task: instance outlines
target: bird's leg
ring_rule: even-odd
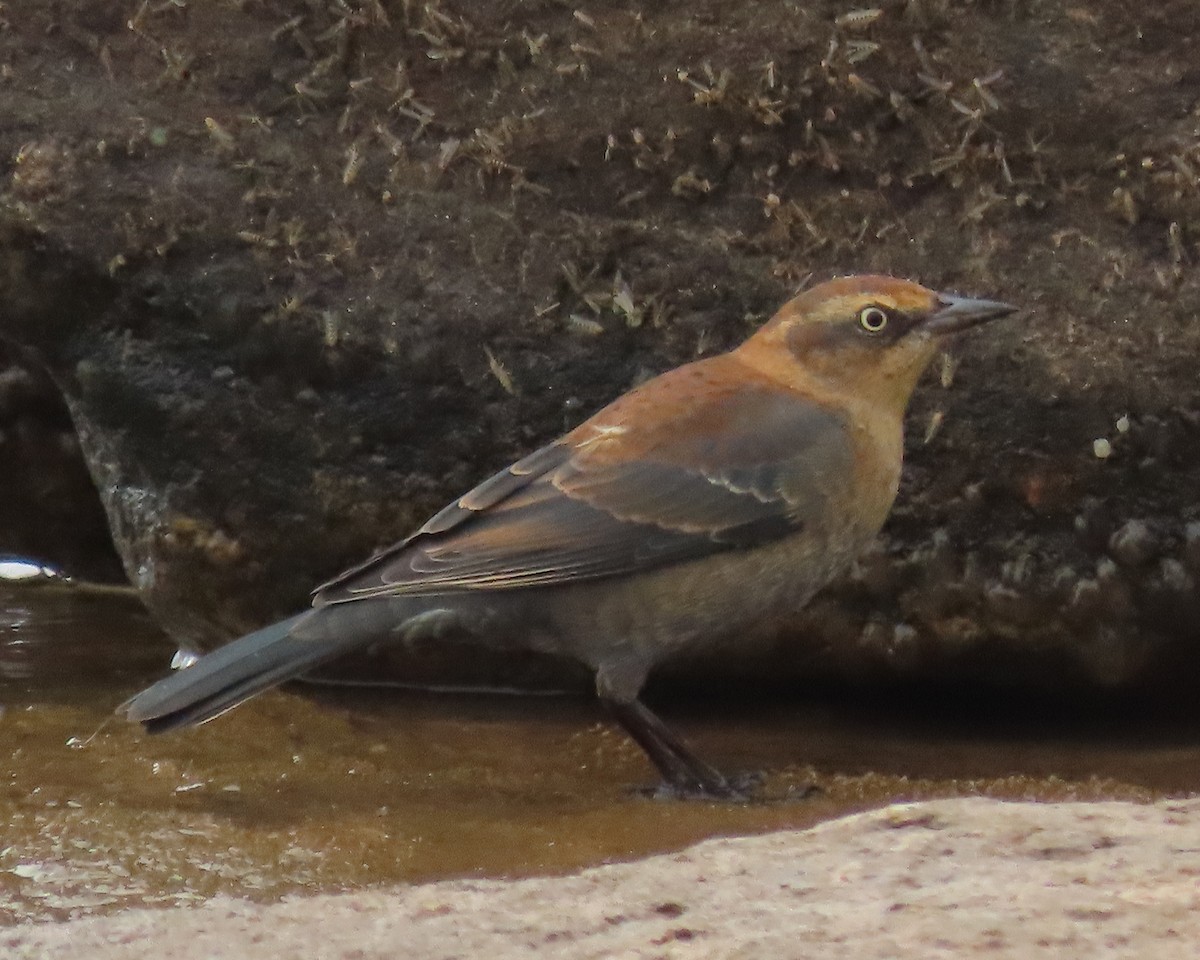
[[[728,781],[720,772],[697,757],[671,729],[634,694],[630,695],[619,681],[618,671],[602,670],[597,673],[597,692],[601,701],[636,743],[642,748],[658,770],[671,794],[678,797],[699,799],[746,800],[745,795]],[[639,678],[634,690],[642,686]]]

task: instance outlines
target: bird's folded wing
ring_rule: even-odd
[[[486,481],[433,517],[415,535],[320,588],[317,604],[386,596],[530,587],[630,574],[644,569],[693,560],[721,551],[757,546],[805,528],[831,498],[845,491],[853,458],[843,420],[832,411],[774,389],[743,389],[700,399],[672,417],[644,422],[634,415],[614,424],[600,414],[556,443],[549,444]]]

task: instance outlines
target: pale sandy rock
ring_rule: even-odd
[[[821,958],[825,960],[901,957],[1077,958],[1193,958],[1200,955],[1200,799],[1143,805],[1111,803],[1047,805],[961,799],[895,806],[831,822],[807,831],[708,841],[677,854],[583,871],[577,875],[515,881],[450,881],[397,889],[305,898],[264,906],[222,897],[190,910],[142,910],[57,924],[19,927],[0,933],[0,955],[14,960],[86,957],[95,960],[283,957],[428,960],[446,958]]]

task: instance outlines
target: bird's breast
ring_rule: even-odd
[[[852,482],[846,485],[846,493],[853,498],[853,505],[847,505],[861,524],[872,529],[871,537],[882,526],[890,511],[899,487],[903,458],[903,424],[900,418],[871,411],[851,418],[854,436],[852,445],[854,466]]]

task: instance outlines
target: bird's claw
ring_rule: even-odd
[[[745,772],[729,778],[719,774],[701,779],[691,779],[682,783],[665,781],[653,786],[631,788],[634,794],[658,801],[690,801],[747,804],[762,802],[758,792],[765,778],[761,772]]]

